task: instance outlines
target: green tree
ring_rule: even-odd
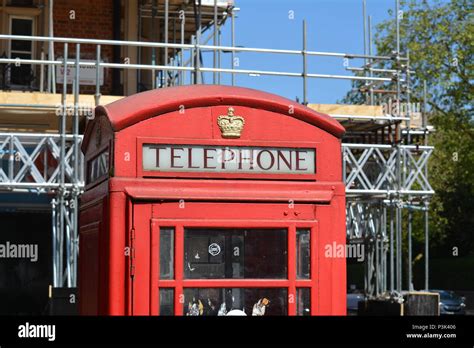
[[[435,133],[430,136],[430,144],[436,147],[429,163],[429,172],[430,182],[436,192],[431,203],[430,216],[431,246],[435,247],[434,254],[450,254],[454,246],[458,247],[460,255],[474,252],[474,141],[473,102],[474,88],[473,83],[474,4],[473,0],[430,1],[408,0],[401,3],[402,17],[400,24],[400,46],[402,55],[410,54],[410,69],[416,71],[411,81],[411,102],[422,102],[423,88],[423,80],[427,84],[429,112],[429,123],[435,127]],[[389,20],[379,24],[376,29],[375,44],[377,55],[391,55],[396,48],[396,20]],[[422,216],[415,214],[414,229],[415,242],[423,243]],[[365,97],[359,93],[349,92],[343,101],[354,103],[365,101]],[[395,60],[384,63],[384,68],[395,68]],[[354,89],[361,86],[361,82],[353,84]]]

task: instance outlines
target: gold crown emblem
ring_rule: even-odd
[[[240,138],[245,122],[244,118],[240,116],[234,116],[234,109],[229,106],[227,115],[222,115],[217,118],[217,122],[222,134],[222,137],[227,138]]]

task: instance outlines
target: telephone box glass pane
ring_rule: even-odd
[[[159,291],[159,310],[159,315],[164,316],[174,316],[174,289],[172,288],[161,288]]]
[[[297,229],[296,234],[296,259],[297,279],[310,279],[310,229]]]
[[[174,228],[164,227],[166,228],[160,228],[160,279],[174,279]]]
[[[184,306],[184,315],[189,316],[275,316],[287,315],[287,288],[188,288],[184,290],[185,301]]]
[[[296,301],[297,311],[296,315],[301,316],[310,316],[311,312],[310,311],[310,288],[297,288]]]
[[[219,229],[197,228],[186,228],[184,235],[184,278],[189,279],[220,279],[224,278],[241,279],[255,278],[278,279],[287,279],[287,229]]]

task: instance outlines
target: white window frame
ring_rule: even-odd
[[[13,20],[16,19],[30,20],[32,23],[32,29],[31,36],[35,36],[36,32],[36,16],[13,15],[9,15],[9,34],[12,35],[12,28]],[[12,50],[12,40],[9,40],[8,49],[8,56],[11,60],[12,56],[12,53],[30,54],[30,59],[34,59],[35,55],[35,44],[32,40],[31,51],[22,51]],[[7,79],[9,84],[11,88],[18,88],[31,87],[24,85],[16,85],[10,84],[11,72],[9,69]],[[34,65],[31,65],[33,70]],[[14,63],[11,64],[14,65]]]

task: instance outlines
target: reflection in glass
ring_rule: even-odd
[[[228,278],[241,279],[245,278],[276,279],[285,279],[287,275],[287,229],[220,229],[186,228],[184,235],[184,277],[194,279],[200,278],[207,279],[217,279]]]
[[[159,306],[159,315],[164,316],[174,316],[174,289],[172,288],[160,288],[159,291],[159,297],[160,301]]]
[[[297,229],[296,234],[296,259],[297,279],[310,279],[310,229]]]
[[[160,279],[174,279],[174,228],[162,227],[160,230]]]
[[[184,291],[185,300],[184,307],[184,315],[191,316],[277,316],[287,315],[287,288],[186,288]]]
[[[297,288],[296,301],[297,311],[296,315],[299,316],[310,316],[311,312],[310,311],[310,288]]]

